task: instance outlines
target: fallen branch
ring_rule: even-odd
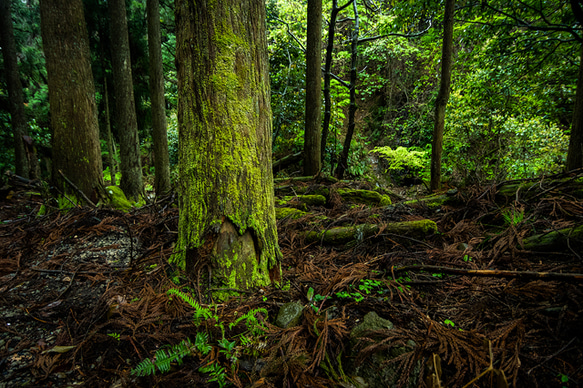
[[[465,275],[470,276],[495,277],[529,279],[538,279],[553,280],[573,282],[579,282],[583,281],[583,274],[575,273],[538,272],[530,271],[493,270],[483,270],[455,268],[431,265],[413,265],[409,266],[397,267],[392,266],[391,271],[397,272],[408,271],[426,271]]]

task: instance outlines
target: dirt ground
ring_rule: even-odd
[[[580,240],[568,238],[562,247],[545,252],[521,249],[524,237],[583,224],[583,198],[557,182],[560,177],[540,181],[530,192],[502,198],[496,186],[466,188],[455,194],[458,204],[433,208],[398,204],[379,208],[344,203],[332,195],[326,206],[310,208],[310,214],[297,220],[285,219],[277,222],[282,255],[283,287],[247,292],[224,303],[212,303],[204,280],[208,270],[186,276],[167,263],[176,242],[178,223],[177,201],[172,196],[129,213],[108,209],[76,208],[66,212],[55,210],[37,217],[41,203],[50,204],[37,186],[12,179],[0,190],[0,387],[126,387],[224,386],[251,387],[356,387],[349,365],[367,363],[375,353],[413,345],[385,363],[398,369],[402,387],[410,381],[419,386],[446,387],[577,387],[583,384],[583,299],[581,277],[547,278],[539,273],[581,274],[583,265]],[[304,243],[301,231],[367,223],[383,225],[394,221],[432,219],[440,232],[421,239],[380,232],[373,236],[338,247]],[[154,360],[155,352],[190,338],[194,344],[197,333],[208,333],[208,352],[195,351],[171,365],[168,372],[143,377],[130,373],[144,360]],[[394,324],[394,328],[365,333],[351,343],[350,332],[371,310]],[[305,306],[299,324],[284,330],[274,325],[280,307],[293,300]],[[168,296],[169,288],[187,293],[215,318],[200,321],[194,318],[195,309],[179,298]],[[255,309],[260,331],[253,337],[237,318]],[[429,383],[437,359],[441,361],[440,383]],[[237,346],[229,353],[219,340],[223,336]],[[308,188],[315,183],[300,183]]]

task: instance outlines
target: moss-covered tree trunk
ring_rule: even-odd
[[[197,266],[208,265],[212,268],[212,279],[217,288],[244,289],[269,285],[280,278],[280,253],[277,242],[271,162],[271,112],[265,28],[265,5],[263,0],[229,0],[220,2],[199,0],[176,0],[177,47],[179,148],[179,182],[180,204],[179,235],[173,261],[190,271],[197,271]]]
[[[95,202],[98,198],[103,186],[102,165],[94,82],[91,68],[88,36],[84,16],[82,0],[42,0],[40,4],[42,39],[47,68],[52,131],[53,178],[61,189],[75,194],[74,190],[61,180],[60,171],[88,197]]]
[[[4,68],[10,103],[11,122],[13,131],[15,152],[15,169],[17,175],[28,178],[30,171],[30,165],[27,153],[24,137],[28,135],[26,118],[25,116],[22,92],[22,86],[19,73],[11,13],[10,0],[0,0],[0,41],[4,63]]]
[[[115,108],[115,120],[120,142],[120,164],[121,176],[120,187],[129,199],[138,200],[143,193],[143,184],[136,112],[133,87],[129,40],[125,0],[108,0],[112,48],[112,63],[114,82]]]
[[[321,75],[321,37],[322,15],[322,0],[308,0],[307,9],[307,33],[306,56],[306,89],[305,112],[304,151],[304,174],[309,176],[319,174],[321,167]]]
[[[435,109],[434,128],[432,142],[431,167],[431,175],[430,188],[433,192],[441,187],[441,165],[446,107],[449,99],[450,91],[453,44],[453,34],[454,12],[455,0],[446,0],[444,15],[444,25],[442,53],[441,74],[440,88],[437,96]]]
[[[155,177],[154,186],[156,194],[159,196],[169,193],[171,189],[166,116],[164,90],[160,29],[160,23],[159,0],[147,0],[148,39],[149,57],[149,83],[151,98],[152,120],[152,137],[154,149],[154,155]]]

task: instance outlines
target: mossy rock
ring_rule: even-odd
[[[133,206],[131,202],[126,198],[125,194],[122,189],[117,186],[106,186],[106,194],[109,200],[109,205],[114,208],[122,211],[127,212],[131,210]]]

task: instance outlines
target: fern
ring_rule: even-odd
[[[145,376],[154,375],[157,369],[162,373],[170,372],[171,364],[175,362],[182,366],[182,359],[186,356],[193,354],[193,346],[189,338],[187,338],[179,343],[169,347],[168,351],[161,349],[155,352],[155,360],[153,363],[151,359],[146,359],[139,363],[131,372],[132,375]]]
[[[262,324],[256,316],[256,314],[261,313],[267,316],[268,312],[265,308],[259,308],[257,309],[253,309],[248,312],[235,320],[235,321],[229,324],[229,329],[231,329],[241,322],[241,321],[245,321],[246,326],[249,331],[254,335],[259,335],[263,334],[267,332],[267,328]]]
[[[175,295],[179,297],[193,308],[195,309],[195,311],[193,319],[197,325],[201,323],[200,320],[202,318],[207,319],[214,318],[218,321],[217,317],[207,308],[203,307],[195,300],[194,300],[192,296],[177,289],[172,288],[167,291],[167,294],[171,296]]]

